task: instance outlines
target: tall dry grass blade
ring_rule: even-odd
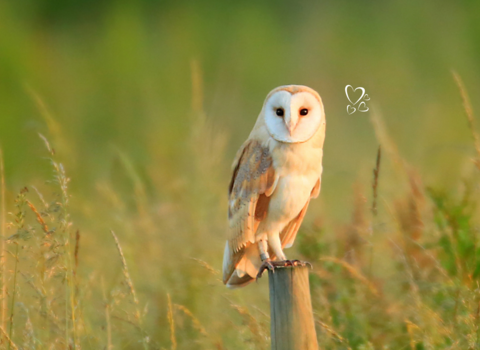
[[[324,257],[319,259],[319,261],[327,261],[332,262],[341,266],[345,268],[351,275],[353,277],[365,284],[367,286],[371,293],[375,295],[375,296],[379,296],[379,293],[377,289],[374,284],[367,279],[363,274],[350,264],[347,262],[334,257]]]
[[[125,170],[127,175],[131,180],[134,188],[135,200],[137,205],[137,209],[140,214],[144,219],[148,219],[148,209],[147,211],[148,204],[147,197],[147,193],[144,182],[136,169],[134,164],[127,154],[122,151],[118,148],[115,149],[119,157],[119,159]]]
[[[6,262],[7,264],[6,255],[7,257],[5,244],[6,240],[6,198],[4,163],[3,156],[3,152],[0,147],[0,207],[1,205],[0,214],[0,232],[1,246],[0,259],[2,279],[1,304],[1,325],[2,329],[6,329],[7,298],[6,271]]]
[[[119,242],[118,238],[114,232],[115,231],[111,231],[112,236],[115,240],[116,246],[120,256],[122,264],[122,269],[126,282],[128,286],[133,299],[134,303],[136,307],[136,316],[137,321],[140,321],[141,317],[139,309],[139,303],[133,283],[131,278],[123,251]]]
[[[347,343],[346,339],[344,338],[330,326],[327,324],[318,319],[316,319],[315,322],[327,331],[327,332],[341,343],[343,344]]]
[[[26,203],[34,213],[36,216],[38,222],[41,226],[45,234],[49,234],[50,232],[48,227],[42,216],[33,204],[28,200],[26,200]]]
[[[172,350],[176,350],[177,346],[175,334],[175,327],[173,313],[173,309],[170,294],[167,294],[168,304],[168,313],[167,315],[170,328],[171,349]]]
[[[377,213],[377,206],[378,188],[378,184],[379,174],[381,162],[381,146],[379,146],[378,149],[376,161],[376,166],[373,171],[373,175],[374,175],[372,187],[373,189],[372,214],[373,213],[376,217]]]
[[[466,89],[460,76],[456,71],[452,71],[452,74],[458,87],[461,96],[464,109],[468,121],[468,125],[472,135],[476,152],[477,154],[477,159],[473,161],[479,170],[480,168],[480,138],[477,132],[475,127],[475,123],[473,111]]]
[[[239,313],[244,319],[250,331],[255,338],[255,342],[258,344],[264,343],[267,337],[262,330],[262,326],[258,321],[256,317],[254,317],[247,308],[236,304],[231,303],[231,307]]]
[[[11,310],[9,326],[9,339],[13,338],[12,337],[13,331],[13,325],[15,300],[17,288],[17,278],[18,256],[18,248],[19,246],[17,242],[13,242],[16,246],[15,255],[15,262],[13,280],[13,288],[11,304],[10,309]],[[11,344],[9,341],[8,349],[12,348],[11,347]]]
[[[47,105],[39,94],[30,87],[28,85],[26,89],[28,93],[31,97],[37,108],[41,116],[45,122],[47,126],[49,132],[48,133],[52,138],[61,155],[68,159],[70,165],[75,165],[76,159],[75,157],[72,157],[73,152],[72,151],[71,143],[68,141],[69,139],[65,131],[60,124],[55,118],[53,114],[49,109]]]
[[[106,322],[107,328],[106,326],[107,334],[107,345],[106,349],[109,350],[113,349],[112,340],[111,324],[110,309],[110,304],[106,296],[104,278],[102,275],[101,280],[102,292],[104,301],[105,309],[105,314]]]
[[[193,314],[189,309],[182,305],[178,304],[173,304],[173,306],[177,309],[181,311],[191,319],[193,323],[195,329],[197,329],[202,335],[207,336],[208,336],[208,334],[205,329],[201,324],[199,320]]]
[[[142,318],[139,307],[139,303],[135,289],[130,275],[125,257],[117,236],[112,230],[111,233],[115,241],[117,249],[119,253],[121,259],[122,265],[122,271],[124,276],[134,303],[135,307],[135,317],[138,323],[139,328],[144,335],[145,333],[142,327],[143,323]],[[148,345],[147,344],[147,337],[143,336],[142,340],[144,348],[147,349]]]
[[[6,332],[3,327],[0,327],[0,330],[3,335],[7,340],[9,344],[9,349],[10,347],[11,346],[14,350],[18,350],[18,347],[16,345],[9,336]]]
[[[75,241],[74,256],[74,260],[75,264],[74,265],[74,276],[76,276],[79,262],[79,254],[80,236],[80,232],[77,228],[75,235]]]
[[[47,106],[43,100],[37,92],[33,90],[30,86],[26,86],[26,89],[35,103],[41,115],[44,119],[47,125],[49,131],[52,136],[57,137],[62,135],[61,127],[60,126],[53,117]]]
[[[389,134],[382,118],[380,114],[376,108],[372,108],[371,118],[371,122],[373,126],[377,139],[387,153],[393,159],[396,170],[399,173],[405,173],[405,163],[401,156],[395,143],[392,139]]]

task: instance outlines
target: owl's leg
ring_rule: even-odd
[[[309,265],[311,268],[311,264],[307,262],[303,262],[299,260],[287,260],[282,248],[282,245],[279,234],[272,234],[268,236],[269,240],[268,241],[270,247],[278,258],[279,261],[274,262],[275,267],[276,266],[305,266]]]
[[[259,239],[258,243],[260,254],[261,259],[263,263],[262,264],[257,275],[257,278],[260,278],[265,270],[268,269],[272,271],[274,271],[274,265],[273,265],[268,252],[268,244],[266,238],[264,239]]]
[[[262,239],[258,241],[259,250],[260,252],[261,261],[270,260],[270,257],[268,251],[268,244],[266,239]]]
[[[285,261],[286,257],[283,251],[281,242],[279,234],[269,234],[268,237],[268,243],[271,249],[272,249],[276,256],[279,261]]]

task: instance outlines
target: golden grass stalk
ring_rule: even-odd
[[[242,307],[238,305],[232,303],[231,306],[233,308],[242,316],[244,317],[245,321],[246,321],[251,333],[255,336],[257,344],[258,343],[259,344],[263,343],[266,337],[265,336],[262,331],[262,329],[259,323],[256,318],[252,315],[246,307]]]
[[[103,275],[101,279],[102,292],[104,301],[105,309],[105,313],[107,336],[107,345],[106,349],[109,350],[113,349],[112,340],[111,325],[110,308],[110,304],[106,296],[104,279]]]
[[[18,257],[18,248],[19,246],[17,242],[14,242],[16,246],[15,255],[15,263],[13,279],[13,290],[11,304],[10,310],[11,310],[10,318],[9,331],[9,339],[13,338],[12,337],[13,331],[13,325],[14,311],[15,301],[17,286],[17,277]],[[9,341],[8,349],[10,349],[13,342]]]
[[[475,148],[477,155],[477,159],[473,161],[479,170],[480,168],[480,138],[476,130],[475,126],[475,122],[474,118],[473,111],[466,89],[460,76],[456,71],[452,71],[452,74],[457,85],[461,96],[464,110],[467,117],[469,128],[471,132],[473,139]]]
[[[407,331],[409,335],[410,341],[410,346],[411,350],[415,350],[416,346],[416,342],[414,336],[414,331],[420,329],[418,326],[409,320],[407,319],[405,319],[405,323],[407,327]]]
[[[376,166],[373,171],[374,176],[372,185],[373,191],[372,214],[373,213],[376,217],[377,213],[377,207],[378,187],[378,183],[379,175],[381,160],[381,146],[379,146],[378,149],[376,161]]]
[[[175,324],[174,322],[173,309],[170,294],[167,294],[168,304],[168,311],[167,315],[170,328],[171,349],[172,350],[176,350],[177,346],[175,334]]]
[[[28,200],[26,200],[26,203],[35,214],[38,222],[41,226],[45,234],[49,234],[49,230],[47,225],[41,215],[33,204]]]
[[[0,259],[2,279],[2,289],[1,294],[2,298],[1,303],[1,325],[3,331],[6,327],[7,297],[6,272],[6,249],[5,245],[6,239],[6,213],[5,178],[4,169],[3,152],[0,147],[0,207],[1,205],[0,214],[0,238],[2,242],[1,245]]]
[[[80,237],[80,232],[77,228],[75,235],[75,239],[74,258],[74,275],[76,278],[78,268],[79,260],[79,256]]]
[[[128,268],[124,254],[118,239],[114,231],[110,231],[112,235],[115,240],[116,246],[120,256],[122,264],[122,269],[126,282],[128,286],[133,299],[134,303],[136,307],[136,313],[135,318],[136,316],[137,321],[141,322],[141,315],[139,309],[139,302],[136,293]]]
[[[0,330],[2,334],[7,340],[9,344],[9,349],[11,346],[14,350],[18,350],[18,348],[14,342],[12,340],[6,332],[3,327],[0,327]]]
[[[135,289],[130,275],[125,257],[117,236],[113,231],[110,232],[115,240],[116,246],[120,256],[122,264],[122,271],[124,276],[134,303],[135,307],[135,317],[138,323],[140,329],[143,335],[145,333],[142,327],[142,318],[139,307],[139,303]],[[145,335],[143,338],[143,345],[146,350],[148,346]]]
[[[317,319],[314,321],[323,328],[330,334],[335,338],[341,343],[343,344],[347,343],[346,339],[344,338],[330,326],[327,324]]]
[[[193,257],[189,259],[196,261],[201,265],[207,270],[212,273],[212,274],[217,276],[220,275],[220,272],[212,266],[205,261],[197,258],[193,258]]]
[[[319,259],[321,261],[327,261],[332,262],[341,266],[345,268],[351,275],[353,277],[365,284],[371,292],[372,293],[378,297],[379,293],[376,287],[364,276],[354,267],[350,264],[343,260],[333,257],[324,257]]]
[[[397,172],[401,173],[405,173],[405,165],[404,161],[401,156],[395,143],[392,139],[389,134],[382,118],[380,114],[376,108],[372,108],[371,118],[371,122],[373,126],[377,139],[384,149],[386,150],[387,154],[391,156],[394,162]]]
[[[178,304],[173,304],[174,308],[175,308],[181,311],[191,319],[193,323],[195,329],[197,329],[202,335],[207,336],[208,336],[208,334],[205,329],[201,324],[200,322],[193,314],[189,309],[182,305]]]

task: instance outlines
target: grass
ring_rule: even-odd
[[[5,225],[10,234],[6,240],[2,266],[6,270],[4,288],[8,301],[8,327],[2,326],[2,341],[6,348],[36,349],[77,348],[212,349],[267,349],[269,345],[269,325],[265,283],[254,285],[249,289],[262,293],[261,297],[229,291],[220,283],[218,270],[207,261],[199,258],[180,241],[165,247],[167,236],[160,235],[138,251],[140,236],[156,230],[159,214],[148,209],[154,204],[146,195],[145,185],[128,158],[120,154],[125,171],[133,183],[135,216],[126,212],[128,206],[109,185],[103,184],[102,191],[112,205],[105,211],[92,201],[86,206],[99,209],[103,215],[121,213],[122,238],[130,242],[127,251],[123,249],[118,236],[112,231],[113,239],[96,248],[88,244],[88,232],[80,234],[81,226],[72,222],[71,206],[76,199],[69,194],[70,177],[47,138],[40,134],[52,171],[52,178],[42,190],[32,186],[21,190],[12,204],[9,222]],[[377,115],[373,125],[379,125],[379,141],[390,142],[383,157],[378,149],[371,188],[373,205],[367,205],[360,185],[355,192],[355,202],[350,222],[327,235],[330,228],[315,220],[302,227],[297,243],[298,253],[314,265],[311,277],[312,294],[319,341],[322,348],[353,349],[476,349],[480,343],[480,298],[478,280],[480,273],[480,251],[475,223],[475,211],[478,206],[475,185],[479,175],[473,170],[456,195],[423,184],[418,174],[404,161]],[[388,179],[380,175],[381,160],[389,155],[396,160],[408,189],[400,198],[389,199],[382,196],[380,184]],[[185,209],[168,207],[159,209],[167,227],[178,220],[177,227],[191,228],[202,234],[203,228],[194,222],[182,225]],[[172,261],[154,256],[175,248],[178,256]],[[471,109],[466,108],[472,135],[476,141]],[[200,210],[193,217],[201,222],[208,213]],[[197,196],[205,196],[202,186],[193,188]],[[196,150],[199,160],[212,154]],[[198,237],[189,236],[194,244],[202,244]],[[463,100],[467,102],[466,89],[460,88]],[[139,293],[134,286],[134,279],[141,284]],[[149,250],[149,244],[159,244],[158,248]],[[199,161],[199,174],[206,172]],[[97,257],[99,250],[108,252]]]

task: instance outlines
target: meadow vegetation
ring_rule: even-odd
[[[209,7],[194,3],[102,1],[92,11],[59,1],[0,2],[0,230],[1,236],[0,349],[269,349],[269,310],[267,277],[241,290],[229,290],[222,284],[220,272],[226,228],[227,189],[232,158],[252,127],[267,92],[276,86],[288,83],[306,84],[320,91],[328,119],[321,198],[313,202],[293,248],[286,251],[288,257],[309,260],[313,265],[310,281],[319,343],[323,349],[480,349],[480,265],[479,216],[480,147],[478,121],[480,82],[480,24],[474,16],[480,9],[477,3],[404,2],[322,5],[310,1],[297,6],[289,2],[227,4],[211,1]],[[369,113],[347,115],[344,86],[364,86],[371,97]]]

